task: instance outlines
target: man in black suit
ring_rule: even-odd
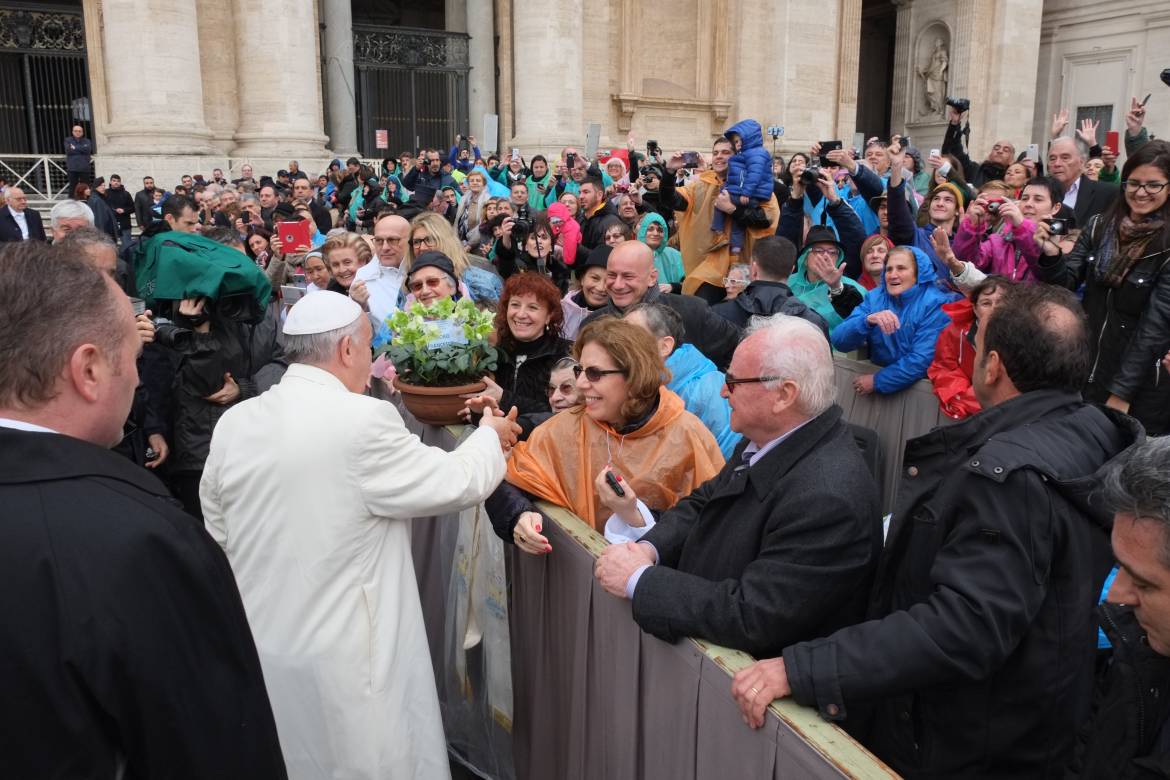
[[[1101,213],[1118,197],[1118,188],[1115,184],[1093,181],[1083,174],[1085,159],[1076,142],[1071,138],[1059,138],[1050,145],[1048,156],[1049,174],[1058,180],[1064,188],[1065,194],[1063,202],[1073,213],[1077,227],[1082,228],[1086,225],[1091,217]]]
[[[106,275],[60,249],[28,241],[0,251],[0,351],[7,361],[0,375],[0,669],[0,747],[7,777],[56,777],[79,773],[94,777],[287,777],[256,648],[227,557],[207,533],[178,507],[156,476],[107,449],[120,440],[138,380],[135,362],[141,346],[130,301]],[[36,278],[51,278],[51,284],[29,284]]]
[[[7,205],[0,210],[0,242],[14,242],[26,240],[47,240],[40,214],[33,209],[27,208],[27,196],[19,187],[8,187],[5,193]]]
[[[644,630],[670,642],[690,635],[759,656],[861,620],[883,542],[878,489],[835,402],[834,366],[827,340],[817,327],[800,318],[778,314],[757,325],[735,351],[723,393],[731,403],[731,427],[745,438],[721,472],[663,514],[638,541],[606,548],[598,560],[595,573],[602,586],[613,595],[632,598],[633,617]],[[610,524],[616,528],[651,525],[652,519],[625,482],[626,496],[619,498],[604,482],[598,486],[601,500],[616,513]]]

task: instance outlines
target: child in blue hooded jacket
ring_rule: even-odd
[[[763,135],[761,125],[753,119],[739,121],[723,134],[731,143],[735,152],[729,159],[725,189],[731,197],[733,203],[739,206],[760,207],[773,196],[772,157],[763,146]],[[741,253],[745,242],[745,226],[733,219],[729,241],[730,253],[735,256]],[[711,229],[716,232],[723,232],[725,225],[726,213],[715,209]]]

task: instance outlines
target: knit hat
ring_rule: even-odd
[[[455,268],[452,260],[445,254],[437,250],[429,250],[424,252],[414,259],[410,266],[410,271],[408,276],[425,267],[434,267],[444,272],[453,278],[456,278]]]
[[[965,210],[970,199],[970,194],[965,188],[958,184],[949,181],[938,185],[929,191],[925,199],[924,203],[928,205],[935,195],[942,190],[948,190],[954,195],[959,211]]]

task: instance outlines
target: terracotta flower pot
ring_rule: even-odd
[[[457,424],[464,422],[458,413],[464,408],[466,400],[465,395],[479,393],[486,389],[486,384],[481,381],[470,384],[454,386],[424,386],[407,383],[396,377],[393,382],[394,386],[402,395],[403,401],[407,408],[419,422],[439,426]]]

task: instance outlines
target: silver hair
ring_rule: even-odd
[[[302,363],[312,365],[320,365],[330,361],[339,344],[347,336],[356,339],[364,314],[351,323],[340,328],[316,334],[296,335],[284,334],[284,352],[290,363]]]
[[[634,305],[624,312],[623,318],[639,311],[643,316],[651,333],[657,338],[671,337],[674,341],[676,348],[684,343],[686,337],[685,324],[680,315],[672,309],[663,304],[642,302]]]
[[[244,193],[239,196],[239,201],[241,204],[254,203],[259,204],[259,198],[256,194],[250,193]]]
[[[70,250],[75,252],[86,251],[91,247],[106,247],[116,251],[117,247],[114,241],[109,235],[94,227],[87,226],[72,231],[59,241],[55,242],[54,245],[64,250]]]
[[[765,383],[766,387],[773,388],[783,381],[793,381],[799,388],[797,407],[800,412],[812,418],[827,410],[835,403],[837,391],[832,353],[822,331],[802,318],[783,314],[775,314],[767,317],[753,316],[744,338],[758,334],[765,334],[765,344],[761,350],[760,375],[779,376],[779,380]]]
[[[82,218],[86,219],[89,225],[94,225],[95,220],[92,209],[84,202],[72,200],[65,200],[55,204],[50,213],[50,223],[53,228],[58,228],[60,220]]]
[[[1170,436],[1148,439],[1132,448],[1129,453],[1108,468],[1104,478],[1103,489],[1106,501],[1113,512],[1159,523],[1164,535],[1163,546],[1158,555],[1164,565],[1170,568]]]

